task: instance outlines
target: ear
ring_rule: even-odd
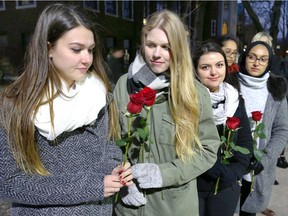
[[[50,58],[54,57],[52,55],[52,47],[50,42],[48,40],[47,45],[47,46],[49,54],[49,58]]]

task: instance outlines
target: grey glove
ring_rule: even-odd
[[[122,198],[123,203],[127,205],[138,206],[145,205],[147,202],[146,198],[144,197],[143,193],[140,192],[135,184],[128,186],[128,194]]]
[[[161,174],[160,169],[158,165],[153,163],[139,163],[141,164],[137,164],[131,167],[133,176],[138,181],[140,188],[146,188],[144,189],[153,188],[161,188],[163,185],[163,180]]]

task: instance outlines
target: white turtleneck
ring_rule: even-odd
[[[263,77],[259,78],[250,76],[240,73],[239,74],[239,78],[241,90],[242,95],[245,101],[245,105],[248,118],[249,117],[251,117],[253,111],[261,111],[261,113],[264,113],[266,103],[268,95],[267,82],[268,79],[270,75],[270,71],[263,76]],[[250,173],[243,176],[243,178],[247,181],[251,182],[251,177]],[[255,127],[255,123],[251,128],[252,131]],[[259,145],[259,138],[257,141],[257,148]]]

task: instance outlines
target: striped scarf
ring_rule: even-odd
[[[131,94],[138,92],[138,91],[146,86],[150,88],[161,92],[162,91],[166,92],[170,84],[170,79],[167,75],[163,73],[159,74],[159,75],[152,72],[140,54],[137,54],[137,55],[134,61],[130,66],[128,72],[128,84],[127,82],[128,89],[128,93]]]

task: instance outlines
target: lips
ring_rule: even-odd
[[[219,77],[214,77],[212,78],[207,78],[211,81],[218,81]]]
[[[251,70],[257,72],[259,71],[259,68],[252,67]]]
[[[87,72],[88,68],[77,68],[80,72],[85,73]]]
[[[163,64],[163,62],[157,61],[151,61],[152,64],[157,65]]]

